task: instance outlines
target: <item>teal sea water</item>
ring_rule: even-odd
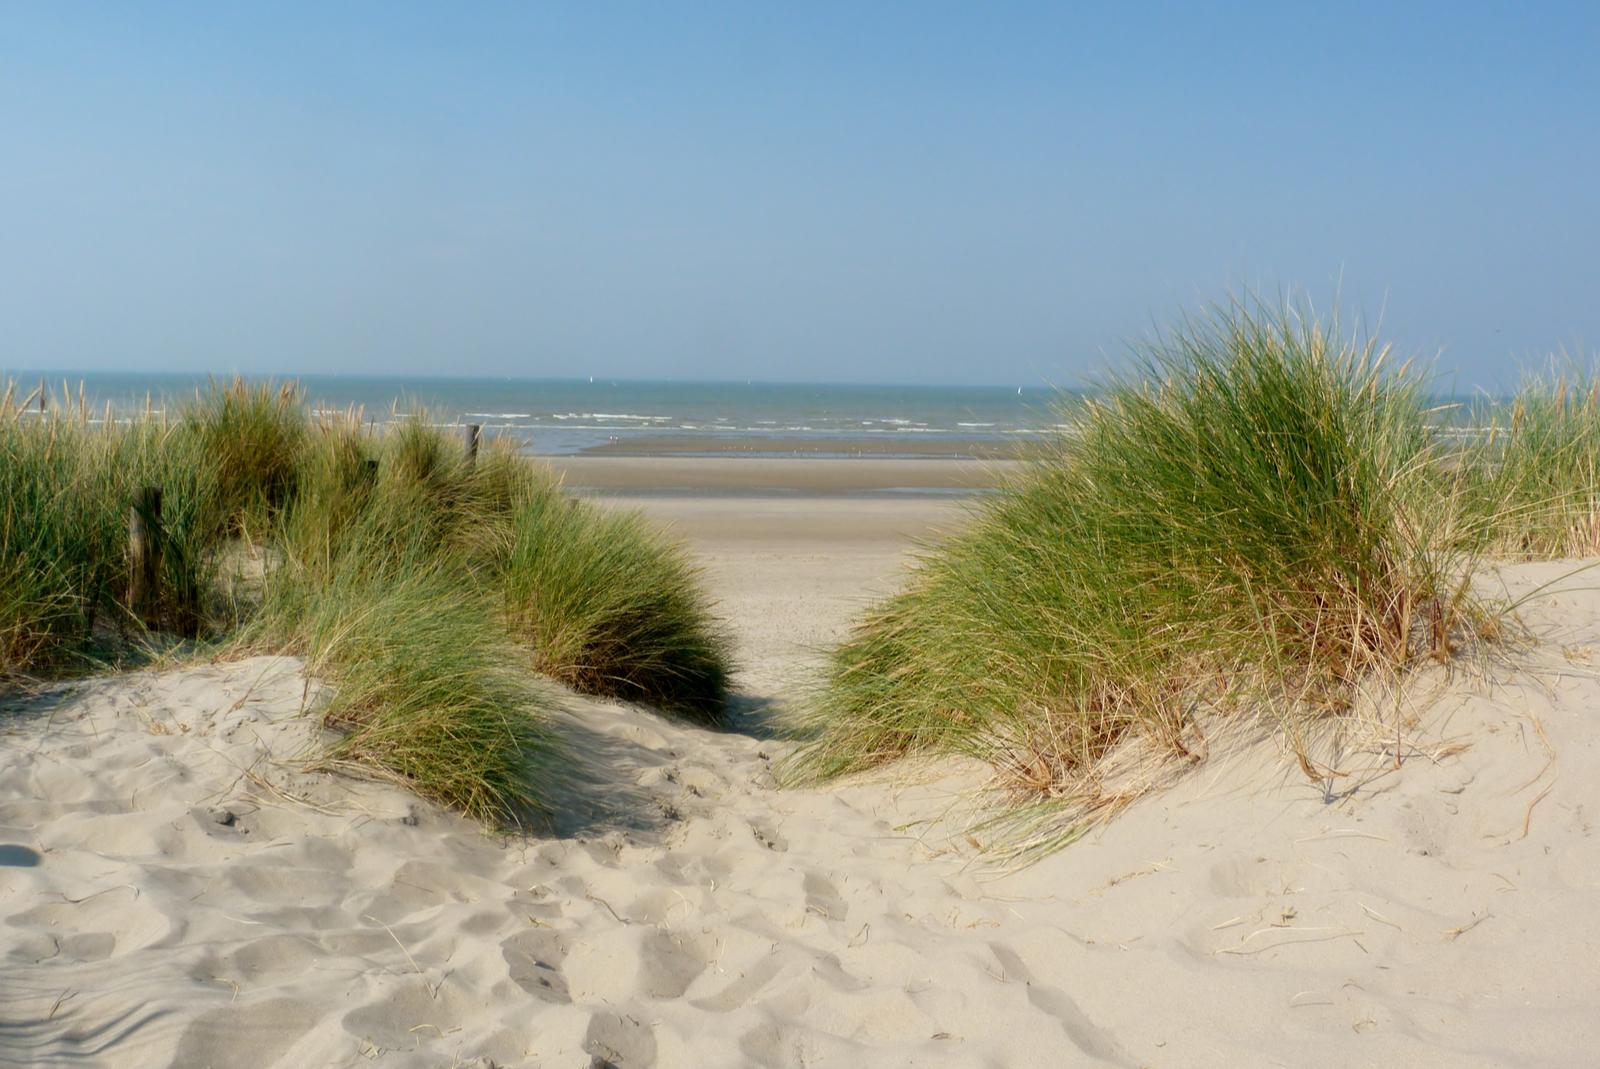
[[[379,423],[420,404],[441,423],[481,423],[486,433],[514,435],[530,453],[567,454],[598,445],[645,437],[809,439],[824,447],[827,441],[867,438],[884,444],[887,453],[916,456],[938,440],[1003,442],[1043,433],[1059,423],[1053,408],[1060,394],[1047,388],[486,379],[331,376],[302,376],[297,379],[313,409],[336,411],[355,409]],[[68,394],[75,402],[81,388],[93,411],[103,411],[108,402],[119,416],[143,409],[146,403],[171,408],[209,384],[205,375],[14,371],[0,374],[15,381],[19,401],[45,381],[51,404]]]

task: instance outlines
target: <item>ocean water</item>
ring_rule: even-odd
[[[802,440],[825,449],[826,442],[868,438],[890,455],[920,456],[936,441],[1006,442],[1041,434],[1060,423],[1054,409],[1060,394],[1047,388],[671,382],[304,376],[297,378],[312,409],[359,412],[380,423],[421,405],[440,423],[479,423],[487,434],[513,435],[530,452],[550,455],[571,454],[591,447],[654,436],[712,440],[723,438]],[[203,375],[15,371],[0,374],[15,381],[19,401],[45,380],[52,405],[68,394],[75,402],[81,388],[93,411],[103,411],[108,402],[118,416],[141,410],[147,405],[174,407],[209,384]]]

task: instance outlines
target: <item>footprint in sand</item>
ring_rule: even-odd
[[[629,1016],[605,1011],[594,1014],[590,1021],[584,1042],[584,1050],[592,1056],[589,1069],[647,1069],[656,1063],[657,1047],[653,1029]]]
[[[803,888],[807,910],[816,913],[829,920],[844,921],[848,914],[848,907],[833,883],[820,873],[812,872],[804,877]]]
[[[705,969],[706,963],[681,936],[665,931],[657,930],[644,937],[639,948],[639,973],[640,987],[646,994],[659,998],[680,998]]]
[[[790,848],[787,841],[776,828],[765,822],[751,822],[749,825],[755,840],[768,849],[777,852],[785,852]]]
[[[503,957],[510,970],[510,979],[525,991],[542,1001],[563,1004],[571,1003],[567,981],[559,968],[567,953],[564,942],[558,934],[552,931],[536,929],[516,934],[500,943]]]

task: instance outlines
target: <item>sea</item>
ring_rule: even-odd
[[[626,448],[630,441],[669,437],[681,443],[676,452],[693,455],[696,440],[712,452],[719,438],[755,442],[771,442],[774,453],[789,450],[802,441],[811,455],[829,455],[829,443],[839,443],[839,456],[851,453],[850,442],[871,441],[878,455],[915,457],[948,453],[951,443],[1019,444],[1059,427],[1062,392],[1046,387],[932,386],[546,379],[430,378],[310,375],[269,381],[298,383],[312,412],[355,412],[378,424],[420,409],[440,424],[477,423],[485,434],[513,436],[529,454],[566,455],[601,446]],[[83,397],[92,413],[103,413],[109,403],[114,418],[125,418],[148,407],[175,410],[212,382],[208,375],[0,371],[0,389],[8,378],[20,403],[43,383],[49,406]]]

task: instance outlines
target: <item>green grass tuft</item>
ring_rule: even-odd
[[[725,637],[712,618],[709,605],[681,548],[663,542],[640,513],[611,513],[545,485],[523,496],[512,512],[512,537],[505,555],[501,580],[508,630],[530,647],[537,669],[580,692],[648,702],[710,723],[721,719],[730,668]]]
[[[366,545],[352,540],[348,556],[324,574],[286,569],[273,576],[249,641],[306,658],[308,672],[333,685],[333,696],[321,710],[323,722],[340,733],[329,754],[334,758],[368,763],[401,777],[422,794],[485,820],[516,824],[540,804],[539,774],[554,744],[542,726],[544,703],[508,669],[512,660],[486,600],[472,595],[443,563],[391,571],[364,567],[356,560]]]
[[[295,386],[236,381],[201,394],[173,421],[160,414],[94,427],[84,406],[40,416],[18,410],[13,390],[0,404],[0,679],[88,670],[117,661],[146,635],[129,611],[128,514],[136,487],[161,486],[162,602],[157,627],[221,645],[296,653],[333,688],[323,721],[339,733],[332,756],[367,763],[405,780],[421,793],[486,819],[517,821],[539,806],[555,743],[542,725],[545,707],[524,673],[528,661],[587,691],[649,701],[705,719],[716,718],[727,682],[724,644],[682,553],[635,517],[611,515],[559,492],[548,474],[492,442],[468,465],[458,438],[416,411],[375,432],[351,416],[310,420]],[[222,563],[265,560],[265,573],[243,584],[223,574]]]
[[[1600,375],[1568,359],[1553,362],[1541,372],[1528,372],[1508,411],[1500,411],[1485,430],[1482,444],[1469,455],[1475,513],[1484,528],[1489,550],[1498,556],[1525,559],[1600,555]]]
[[[216,469],[217,494],[226,511],[220,518],[237,533],[264,532],[269,522],[293,497],[308,442],[308,428],[302,393],[296,384],[251,383],[236,376],[229,384],[198,393],[183,415],[184,426]]]
[[[1084,400],[1063,402],[1066,430],[1024,476],[978,508],[965,532],[927,552],[904,591],[878,608],[837,652],[796,770],[800,775],[831,776],[917,753],[964,753],[992,763],[1011,785],[1033,797],[1089,792],[1100,761],[1127,739],[1144,735],[1183,751],[1198,712],[1249,705],[1271,709],[1289,725],[1348,704],[1353,687],[1375,673],[1396,673],[1426,654],[1446,655],[1460,614],[1471,609],[1449,511],[1454,491],[1434,465],[1435,443],[1421,380],[1406,369],[1388,372],[1381,351],[1296,306],[1243,301],[1178,325],[1134,351],[1131,370]]]
[[[166,601],[159,612],[170,629],[189,635],[200,633],[212,576],[209,550],[218,506],[217,471],[204,449],[180,426],[149,416],[123,426],[92,423],[86,409],[54,410],[43,417],[17,411],[10,391],[0,403],[0,572],[0,679],[81,670],[100,663],[106,643],[95,625],[121,632],[143,630],[125,609],[130,578],[127,550],[128,515],[135,487],[163,486],[161,550]]]

